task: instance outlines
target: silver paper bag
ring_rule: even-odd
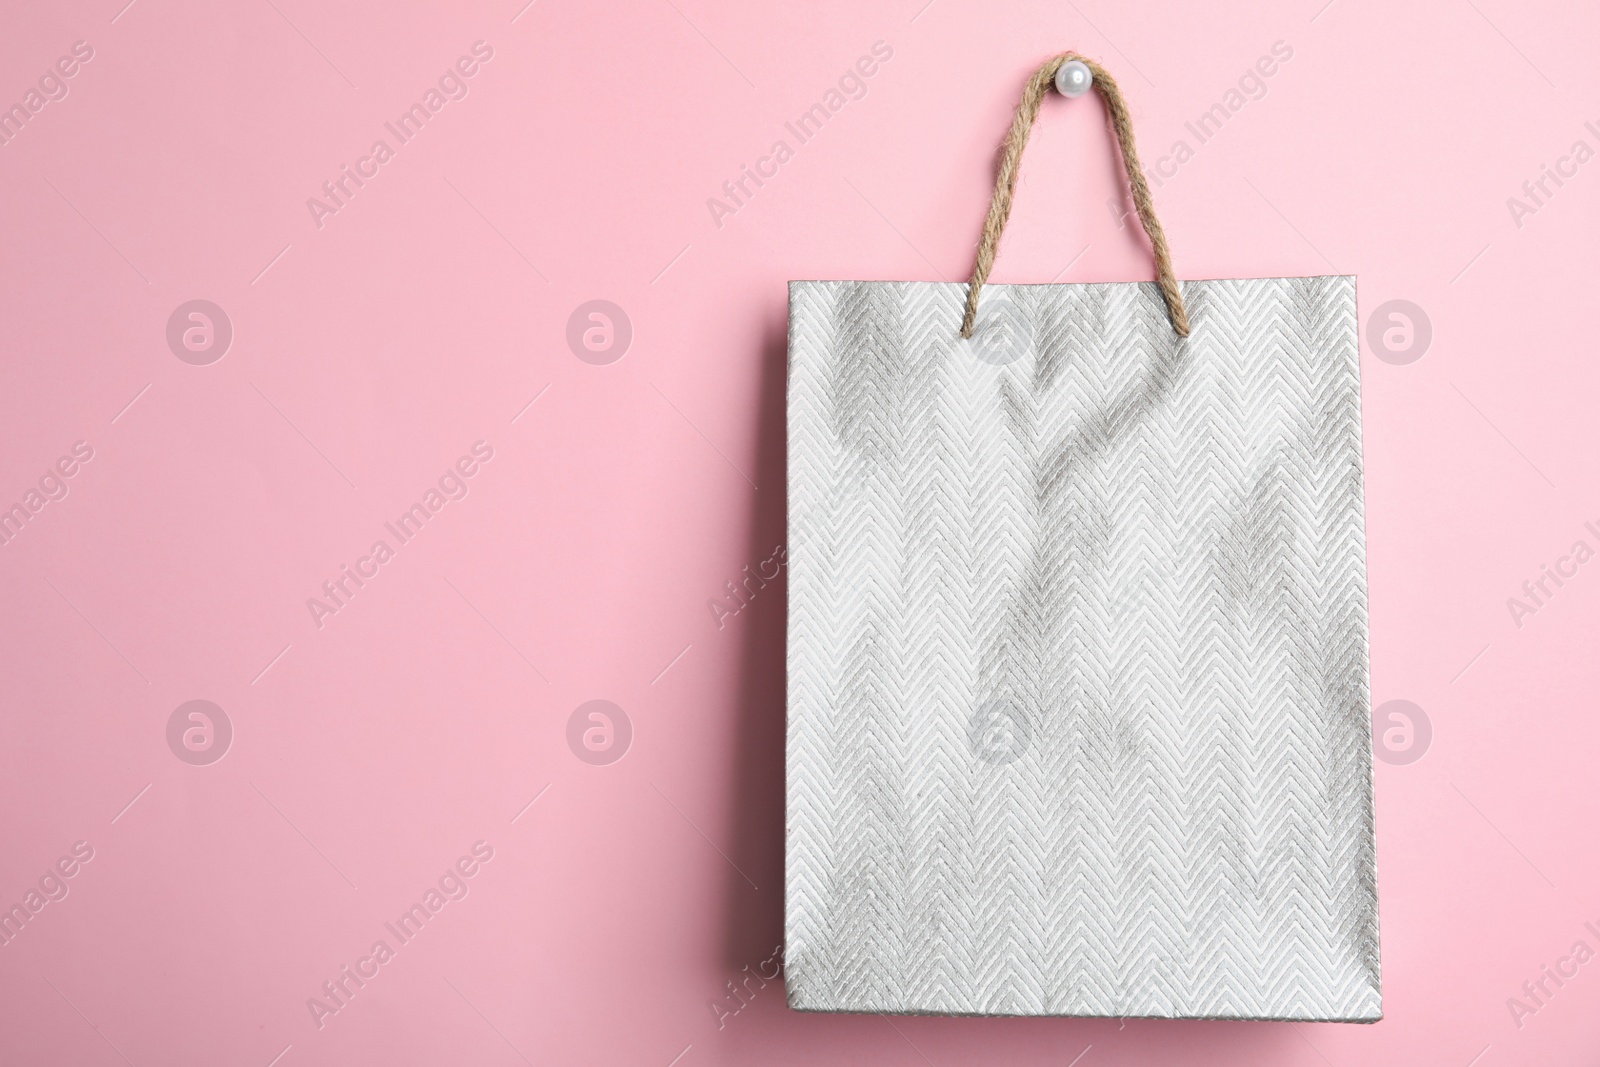
[[[1181,282],[1189,336],[1177,336],[1155,283],[994,285],[983,288],[971,339],[957,337],[965,286],[922,282],[796,281],[790,287],[786,979],[792,1008],[852,1012],[1373,1020],[1381,1016],[1369,718],[1356,300],[1351,276]]]
[[[787,973],[792,1007],[852,1011],[1373,1020],[1380,1013],[1370,763],[1356,313],[1351,277],[1186,282],[1193,334],[1179,342],[1152,284],[988,286],[974,339],[954,340],[963,287],[936,283],[798,282],[790,287]]]

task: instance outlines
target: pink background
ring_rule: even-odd
[[[1507,1003],[1600,927],[1595,644],[1600,562],[1586,563],[1518,627],[1506,603],[1600,521],[1593,310],[1600,161],[1590,161],[1518,220],[1506,203],[1600,121],[1599,16],[1579,0],[1152,4],[831,1],[781,7],[692,0],[437,4],[71,0],[11,6],[0,43],[0,103],[18,102],[78,40],[94,54],[0,151],[6,253],[0,260],[0,507],[19,502],[78,440],[94,454],[0,551],[5,736],[0,751],[0,904],[18,903],[79,840],[94,854],[0,951],[0,1061],[19,1064],[668,1063],[1135,1064],[1581,1063],[1600,1057],[1600,959],[1516,1014]],[[784,589],[778,581],[720,627],[708,603],[784,540],[784,281],[797,277],[961,279],[969,269],[996,146],[1027,71],[1066,47],[1092,54],[1120,76],[1151,166],[1181,138],[1195,151],[1154,190],[1183,277],[1357,273],[1363,321],[1384,301],[1411,300],[1432,321],[1432,347],[1409,365],[1380,360],[1363,340],[1373,701],[1413,700],[1434,728],[1422,759],[1377,767],[1386,1020],[1373,1026],[803,1016],[786,1010],[778,981],[734,1000],[727,983],[762,968],[781,938]],[[1098,100],[1050,100],[1032,145],[996,281],[1148,279],[1149,253],[1112,210],[1121,194]],[[481,439],[494,459],[320,629],[306,604]],[[466,87],[319,229],[306,205],[480,39],[494,50]],[[479,840],[494,857],[320,1029],[307,1004]],[[568,716],[597,697],[622,707],[635,733],[622,761],[594,767],[568,748]],[[167,346],[168,316],[197,297],[224,309],[235,337],[220,361],[191,366]],[[224,759],[201,767],[177,759],[165,731],[176,707],[213,700],[235,730]],[[568,316],[592,298],[620,305],[634,333],[622,359],[594,366],[568,348]],[[880,40],[894,53],[809,143],[784,130]],[[1294,53],[1204,145],[1186,129],[1281,40]],[[719,227],[706,202],[782,137],[795,155]]]

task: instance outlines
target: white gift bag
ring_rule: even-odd
[[[1373,1021],[1381,1017],[1370,737],[1356,295],[1352,276],[1176,282],[1114,81],[1087,61],[1121,147],[1136,207],[1157,255],[1157,283],[985,285],[1029,127],[1070,54],[1052,59],[1030,81],[1005,152],[972,283],[795,281],[790,288],[786,977],[791,1007],[818,1011]]]

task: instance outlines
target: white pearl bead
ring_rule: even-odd
[[[1092,74],[1087,65],[1078,60],[1072,60],[1063,64],[1055,74],[1054,85],[1058,92],[1069,98],[1076,98],[1088,92],[1092,85]]]

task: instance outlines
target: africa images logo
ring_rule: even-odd
[[[566,729],[566,735],[569,748],[578,759],[593,766],[605,766],[620,760],[631,746],[633,731],[631,719],[619,705],[605,699],[594,699],[579,705],[569,716]]]
[[[451,903],[464,900],[470,892],[471,882],[495,856],[495,849],[487,841],[480,839],[471,845],[470,854],[463,854],[452,864],[394,921],[382,925],[393,940],[381,937],[374,941],[367,954],[357,958],[353,965],[343,964],[335,976],[322,984],[321,996],[307,997],[306,1006],[317,1029],[323,1029],[327,1019],[343,1011],[366,984],[380,974],[383,967],[396,958],[398,951],[413,940]]]
[[[222,308],[213,302],[205,299],[194,299],[180,305],[170,314],[166,329],[166,337],[169,348],[181,361],[196,366],[206,366],[219,360],[227,353],[233,338],[233,328],[230,318]]]
[[[470,492],[469,480],[494,458],[494,449],[487,441],[480,440],[471,445],[470,454],[461,455],[418,500],[391,522],[384,522],[384,530],[395,540],[392,546],[385,537],[375,540],[366,554],[357,558],[353,566],[342,563],[337,577],[323,582],[322,597],[312,596],[305,602],[316,629],[322,629],[327,617],[339,614],[368,582],[379,575],[383,566],[394,559],[399,549],[417,537],[427,523],[443,510],[448,502],[464,500]]]
[[[308,197],[306,205],[312,221],[319,230],[325,226],[325,218],[338,214],[365,184],[379,175],[381,168],[395,158],[398,150],[420,134],[427,123],[450,102],[464,100],[470,91],[468,82],[494,57],[494,48],[482,39],[471,45],[471,55],[462,55],[438,77],[436,85],[428,87],[420,98],[393,121],[384,123],[384,128],[394,140],[393,146],[384,138],[375,139],[366,155],[357,158],[353,167],[341,163],[339,174],[322,185],[323,198]]]

